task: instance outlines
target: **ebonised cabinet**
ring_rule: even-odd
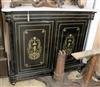
[[[89,26],[94,16],[94,13],[96,12],[88,11],[90,12],[86,11],[32,11],[28,12],[24,11],[26,12],[5,12],[6,21],[8,22],[9,28],[10,45],[11,57],[9,61],[9,73],[10,81],[13,85],[18,80],[22,80],[31,78],[35,76],[42,75],[44,75],[52,73],[55,67],[56,61],[56,57],[59,50],[65,50],[69,55],[65,56],[67,57],[65,65],[65,70],[71,69],[69,70],[75,69],[79,69],[77,68],[83,65],[80,61],[73,60],[75,59],[70,56],[70,53],[84,50],[85,45],[87,37],[89,30]]]

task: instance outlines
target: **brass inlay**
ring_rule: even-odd
[[[34,36],[34,37],[29,40],[27,49],[28,57],[28,58],[32,60],[36,60],[40,58],[38,57],[40,57],[42,48],[40,39]]]
[[[75,37],[71,34],[69,34],[66,38],[64,43],[63,48],[66,52],[68,54],[70,54],[72,52],[75,42]]]

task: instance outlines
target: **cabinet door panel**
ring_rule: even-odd
[[[53,67],[51,65],[50,67],[51,60],[50,56],[51,52],[50,45],[52,48],[52,46],[51,42],[52,44],[51,38],[52,40],[53,26],[53,21],[34,21],[30,22],[16,22],[15,25],[16,29],[15,27],[15,33],[17,33],[16,38],[16,47],[15,45],[17,52],[17,56],[16,54],[17,60],[17,64],[18,70],[19,72],[32,70],[36,71],[34,70],[47,70],[45,69],[49,70]]]
[[[56,53],[57,52],[59,51],[57,50],[65,50],[68,55],[66,59],[66,68],[70,67],[68,66],[69,64],[71,68],[71,64],[74,68],[74,64],[77,64],[78,66],[78,62],[80,65],[80,61],[77,61],[68,54],[72,54],[70,53],[75,52],[83,50],[84,43],[86,34],[87,22],[89,21],[84,20],[80,21],[82,20],[79,20],[75,21],[77,20],[73,21],[75,20],[71,21],[69,19],[68,23],[67,21],[57,21],[56,27],[57,25],[57,32],[58,30],[56,39],[57,45]]]

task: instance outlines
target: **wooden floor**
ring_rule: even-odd
[[[41,77],[37,79],[39,80],[47,83],[47,87],[85,87],[82,83],[82,81],[81,80],[75,81],[72,82],[65,79],[63,82],[57,82],[54,80],[53,80],[51,76],[47,76],[45,77]],[[34,86],[34,79],[23,81],[18,82],[14,85],[16,86],[11,85],[9,82],[8,78],[4,78],[0,79],[0,87],[36,87],[38,86]],[[100,83],[92,82],[89,87],[100,87]]]

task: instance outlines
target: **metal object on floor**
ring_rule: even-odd
[[[65,62],[66,53],[63,49],[63,51],[59,51],[56,65],[56,68],[54,72],[54,79],[58,81],[63,79],[64,72],[64,68]]]
[[[95,66],[96,66],[97,58],[98,55],[100,55],[100,49],[95,49],[96,50],[84,51],[84,52],[79,52],[79,53],[78,52],[77,53],[72,53],[72,56],[75,57],[75,59],[83,59],[84,57],[89,57],[90,56],[92,58],[90,59],[88,67],[87,67],[87,70],[84,76],[84,84],[85,84],[85,87],[88,87],[89,83],[91,80],[92,79],[92,75],[94,74],[94,71],[95,71]],[[91,56],[92,56],[92,57]]]

